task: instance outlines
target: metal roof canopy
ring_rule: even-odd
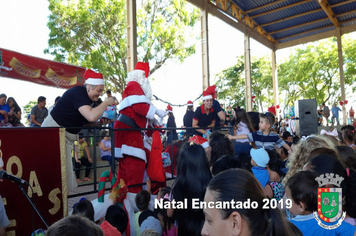
[[[356,0],[257,0],[186,0],[189,2],[202,9],[204,7],[203,3],[207,1],[207,11],[233,27],[248,35],[272,50],[276,50],[335,36],[337,28],[341,28],[341,35],[350,32],[356,31]]]
[[[339,62],[341,93],[341,99],[345,101],[345,95],[343,65],[341,37],[344,34],[356,31],[356,0],[186,0],[199,8],[203,14],[210,13],[245,34],[245,51],[244,55],[246,68],[250,63],[250,47],[249,38],[251,37],[272,50],[272,70],[274,97],[275,106],[278,102],[278,80],[276,74],[276,50],[294,46],[327,38],[333,37],[337,38]],[[250,72],[247,68],[245,81],[246,99],[246,110],[252,110],[252,106],[251,97],[252,97]],[[203,88],[209,85],[209,73],[208,76],[208,84],[204,84],[207,78],[203,79]],[[346,110],[343,106],[344,124],[346,120]],[[202,57],[209,57],[208,52],[204,52]],[[202,32],[209,30],[202,25]]]

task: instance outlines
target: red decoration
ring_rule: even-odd
[[[5,48],[0,48],[0,52],[2,52],[2,61],[0,57],[0,65],[2,66],[1,72],[0,74],[3,76],[15,79],[22,80],[43,85],[68,89],[75,86],[80,86],[84,84],[84,73],[86,69],[83,67],[79,67],[59,62],[52,61],[35,57],[4,49]],[[5,64],[1,65],[2,62]]]
[[[151,151],[147,167],[147,174],[150,178],[151,180],[160,182],[164,182],[165,180],[165,173],[163,167],[162,159],[161,154],[163,150],[163,149],[160,136],[158,130],[154,130],[152,136],[153,139],[151,147]]]
[[[280,105],[276,105],[276,108],[279,109],[280,107]]]
[[[342,107],[343,103],[344,105],[343,101],[339,101],[339,103]]]
[[[348,104],[348,100],[345,100],[344,103],[346,106]]]
[[[272,106],[268,108],[268,111],[272,113],[276,116],[276,107],[274,106]]]
[[[256,96],[252,96],[251,100],[252,98],[252,103],[255,103],[254,98],[255,100]]]

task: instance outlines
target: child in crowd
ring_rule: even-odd
[[[354,127],[349,125],[342,127],[342,137],[344,144],[356,150],[355,140],[355,136],[356,132]]]
[[[100,227],[85,217],[77,215],[72,215],[61,219],[49,227],[46,233],[46,236],[68,236],[72,235],[91,236],[104,236],[103,232]]]
[[[86,167],[85,172],[85,176],[84,181],[90,181],[92,180],[88,178],[92,164],[92,160],[90,157],[88,146],[86,142],[82,133],[79,133],[79,142],[77,141],[74,142],[74,150],[72,150],[72,158],[73,164],[75,167],[76,180],[78,184],[79,183],[83,181],[80,178],[80,171],[81,165],[87,166]],[[84,150],[85,150],[87,157],[84,156]]]
[[[253,132],[254,131],[252,123],[249,116],[248,115],[244,109],[235,109],[235,115],[234,134],[235,136],[244,134],[246,135]],[[252,147],[249,143],[249,141],[246,137],[246,139],[236,139],[236,142],[232,142],[234,143],[234,147],[235,153],[237,156],[244,155],[248,156]]]
[[[113,205],[108,208],[105,217],[105,221],[99,226],[101,227],[103,231],[105,236],[108,235],[116,235],[121,236],[124,232],[127,227],[128,223],[128,217],[126,212],[123,208],[118,205]]]
[[[270,159],[268,153],[263,149],[253,149],[253,147],[250,151],[251,159],[252,171],[254,175],[261,185],[263,189],[264,188],[270,180],[269,175],[269,174],[266,168],[268,163]]]
[[[318,211],[318,182],[314,179],[319,175],[309,171],[300,171],[290,178],[288,180],[286,186],[286,194],[287,198],[292,200],[292,206],[289,210],[292,215],[296,216],[290,221],[297,226],[304,236],[315,235],[331,236],[332,235],[349,235],[351,236],[355,234],[355,227],[351,225],[344,222],[338,227],[336,229],[330,230],[319,226],[314,216],[313,212]]]
[[[140,236],[159,236],[159,235],[155,230],[151,229],[147,229],[143,231]]]
[[[266,150],[271,150],[275,149],[275,144],[278,148],[285,147],[290,153],[291,148],[284,141],[279,138],[278,134],[271,132],[272,124],[274,124],[275,120],[275,116],[270,112],[266,112],[266,113],[260,115],[259,130],[255,132],[247,134],[243,134],[234,136],[228,134],[227,137],[230,139],[244,139],[248,138],[249,142],[253,142],[255,143],[257,148],[262,148]]]
[[[211,152],[210,153],[210,166],[213,166],[217,159],[224,155],[234,155],[234,148],[232,143],[224,134],[214,131],[209,137],[209,144]]]
[[[154,236],[158,235],[158,236],[162,235],[162,228],[159,220],[152,216],[150,216],[142,222],[140,229],[141,230],[139,235],[147,235]],[[149,234],[146,234],[148,230]],[[143,232],[147,231],[146,232],[146,233]]]
[[[139,217],[140,217],[142,213],[147,211],[147,213],[151,212],[148,207],[149,207],[150,199],[151,198],[150,193],[146,190],[142,190],[136,195],[135,199],[136,205],[139,210],[139,211],[135,213],[135,222],[136,234],[139,235],[140,235],[140,228]]]
[[[168,216],[167,213],[167,209],[161,208],[154,209],[161,224],[163,231],[162,235],[165,236],[176,236],[177,234],[177,229],[175,225],[174,224],[174,220],[173,218]],[[163,199],[163,202],[165,202],[169,201],[169,196],[171,189],[170,187],[166,187],[160,189],[157,196],[158,200]]]
[[[227,155],[223,155],[218,159],[212,167],[212,172],[213,176],[214,176],[225,170],[233,168],[241,168],[241,164],[238,158],[234,156]]]
[[[349,168],[345,169],[343,165],[339,159],[333,156],[327,155],[319,155],[321,156],[316,156],[312,158],[309,162],[303,169],[310,170],[314,172],[318,175],[333,173],[333,174],[338,175],[344,179],[339,186],[331,185],[326,187],[341,187],[342,191],[342,197],[343,211],[346,211],[346,217],[344,221],[345,222],[355,226],[356,222],[355,220],[356,216],[356,204],[355,200],[356,194],[356,172]]]
[[[94,222],[94,209],[92,204],[91,201],[90,201],[86,199],[80,199],[80,201],[74,205],[73,210],[73,215],[80,215],[85,217]]]
[[[264,189],[264,193],[265,192],[267,197],[276,199],[278,201],[283,198],[283,197],[285,193],[285,189],[282,183],[281,182],[282,178],[281,177],[285,174],[281,171],[281,167],[284,165],[282,160],[280,156],[277,152],[273,150],[274,151],[268,151],[268,154],[270,159],[267,168],[267,172],[268,170],[270,180],[267,184]]]
[[[186,142],[180,151],[177,172],[177,177],[173,185],[170,197],[170,199],[177,201],[182,201],[187,198],[188,205],[187,208],[181,209],[167,209],[167,215],[176,219],[178,231],[178,236],[197,236],[201,235],[201,229],[204,222],[204,214],[202,209],[192,209],[192,199],[194,198],[203,201],[206,188],[211,178],[211,174],[207,157],[204,148],[200,145],[194,144],[194,142]]]

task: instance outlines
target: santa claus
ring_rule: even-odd
[[[144,175],[147,159],[144,147],[143,135],[140,129],[148,127],[149,123],[153,121],[155,114],[162,118],[167,115],[167,112],[156,108],[151,102],[152,96],[152,90],[148,79],[149,71],[149,63],[138,62],[133,72],[128,72],[128,76],[126,81],[127,85],[122,94],[122,100],[118,108],[119,116],[114,125],[114,129],[128,129],[128,131],[115,131],[115,156],[120,158],[119,164],[118,179],[123,179],[127,186],[140,184],[144,182]],[[129,192],[134,193],[138,193],[142,188],[142,186],[137,186],[129,188]]]

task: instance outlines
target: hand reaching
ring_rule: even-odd
[[[156,112],[157,115],[162,118],[166,116],[166,115],[169,113],[163,110],[157,109]]]

